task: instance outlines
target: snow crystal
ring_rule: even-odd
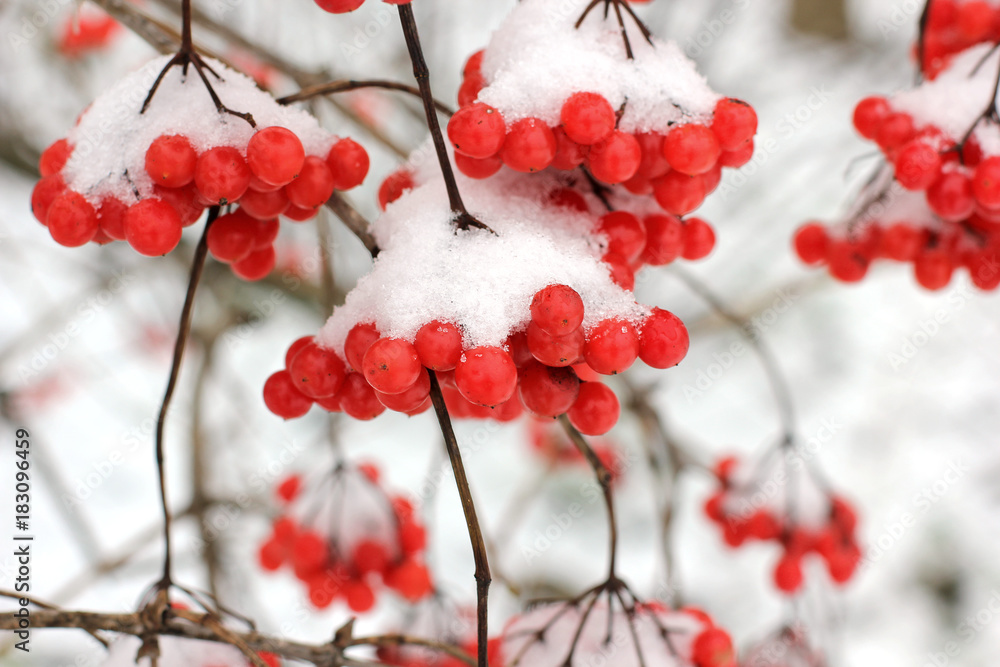
[[[932,81],[928,81],[913,89],[895,94],[891,100],[892,109],[911,114],[917,127],[934,125],[956,140],[965,136],[971,126],[984,111],[991,100],[1000,63],[1000,50],[994,50],[991,44],[982,44],[973,47],[955,56],[951,64]],[[983,121],[976,127],[975,136],[986,155],[1000,155],[1000,128],[994,123]]]
[[[575,92],[593,92],[603,95],[616,110],[628,101],[618,128],[626,132],[665,132],[670,124],[708,120],[720,96],[712,90],[677,44],[654,39],[650,46],[630,17],[624,16],[635,60],[627,58],[619,26],[612,12],[606,21],[602,5],[594,8],[578,30],[573,26],[590,0],[522,0],[494,34],[484,54],[482,70],[488,84],[480,93],[479,100],[500,110],[509,123],[527,117],[537,117],[551,126],[559,125],[562,103]]]
[[[613,284],[607,266],[599,260],[604,238],[594,233],[595,218],[575,211],[541,206],[544,192],[556,182],[542,174],[528,178],[507,170],[483,182],[456,175],[463,200],[470,213],[497,233],[474,229],[456,233],[445,186],[437,164],[426,163],[414,178],[419,185],[391,204],[372,228],[381,251],[371,272],[363,277],[319,333],[319,344],[342,353],[345,336],[357,322],[374,322],[382,335],[412,340],[420,326],[436,319],[461,325],[466,347],[501,345],[511,332],[524,329],[530,321],[530,302],[537,291],[551,284],[567,284],[581,295],[585,308],[584,329],[589,329],[606,318],[622,318],[637,324],[650,310],[636,303],[633,294]]]
[[[114,196],[129,204],[153,194],[153,182],[144,169],[146,148],[160,135],[184,134],[199,153],[213,147],[225,145],[235,147],[245,154],[245,147],[255,130],[242,118],[218,112],[207,90],[192,67],[184,77],[180,67],[174,67],[165,76],[145,113],[139,113],[149,90],[170,56],[164,56],[151,61],[114,85],[92,103],[69,134],[68,139],[74,150],[62,173],[67,184],[96,205],[103,197]],[[300,109],[280,105],[249,78],[211,59],[205,60],[223,79],[217,79],[207,72],[208,78],[224,105],[235,111],[252,113],[258,127],[285,126],[299,136],[308,154],[325,157],[336,138],[321,128],[315,118]]]

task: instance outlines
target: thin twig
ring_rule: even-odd
[[[325,83],[306,87],[296,93],[277,99],[277,103],[285,105],[328,95],[362,89],[373,88],[398,91],[421,97],[420,89],[409,85],[394,81],[378,79],[360,80],[352,80],[348,79],[332,81]],[[440,101],[434,100],[433,104],[438,111],[449,116],[454,115],[454,110]]]

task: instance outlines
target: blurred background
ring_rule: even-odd
[[[792,232],[806,219],[832,220],[843,213],[874,155],[851,127],[852,107],[865,95],[906,89],[916,79],[910,53],[922,4],[913,0],[656,0],[636,8],[657,35],[677,41],[720,93],[750,101],[760,117],[756,156],[741,172],[732,172],[699,212],[717,228],[718,244],[712,256],[688,268],[735,312],[755,323],[793,391],[798,435],[833,485],[857,505],[867,564],[844,590],[816,575],[794,605],[776,593],[770,580],[776,550],[763,544],[730,551],[700,509],[714,486],[707,474],[685,473],[671,490],[645,466],[640,420],[627,414],[608,436],[630,461],[619,485],[622,574],[641,595],[679,599],[706,608],[744,650],[797,617],[832,665],[994,665],[1000,653],[1000,341],[1000,304],[959,277],[937,294],[919,289],[906,266],[876,266],[860,285],[846,286],[802,266],[789,249]],[[131,611],[160,568],[159,510],[152,442],[197,229],[189,228],[179,250],[162,259],[144,259],[120,244],[63,249],[32,216],[29,203],[39,152],[68,131],[77,116],[100,91],[157,53],[127,28],[101,28],[83,40],[67,34],[77,4],[69,0],[2,0],[0,8],[0,411],[4,424],[0,469],[9,470],[14,430],[29,429],[36,473],[34,593],[66,608]],[[316,224],[282,225],[276,272],[260,283],[244,283],[211,259],[198,298],[190,350],[167,427],[168,478],[175,523],[178,580],[212,592],[271,632],[320,643],[349,616],[343,607],[305,614],[303,591],[288,574],[263,574],[256,558],[274,512],[273,487],[290,473],[329,466],[336,446],[353,459],[379,462],[391,487],[421,498],[431,531],[430,561],[441,588],[463,605],[474,604],[473,566],[461,511],[432,414],[408,419],[393,412],[365,424],[314,412],[285,424],[265,410],[259,391],[293,339],[316,332],[330,312],[322,297],[320,245],[329,251],[337,302],[371,263],[363,247],[339,222],[324,212]],[[602,577],[606,520],[598,503],[536,559],[522,550],[580,495],[591,474],[581,466],[552,472],[531,447],[529,426],[462,423],[457,435],[470,448],[465,460],[498,573],[525,591],[576,593]],[[376,1],[347,16],[329,16],[307,1],[197,0],[196,42],[252,74],[280,95],[329,78],[387,78],[410,82],[412,74],[394,9]],[[637,299],[676,312],[691,328],[692,352],[677,369],[660,373],[630,371],[679,442],[706,464],[729,452],[753,457],[780,438],[780,424],[766,376],[753,353],[730,353],[741,332],[698,299],[670,270],[646,269],[638,278]],[[359,140],[373,157],[370,177],[348,198],[371,219],[378,185],[426,135],[415,100],[368,89],[314,104],[313,110],[330,131]],[[484,45],[513,0],[418,0],[415,7],[437,98],[453,105],[465,58]],[[104,650],[81,632],[36,633],[29,658],[0,635],[0,665],[99,665]],[[177,34],[179,0],[143,0],[133,11]],[[667,490],[676,502],[672,533],[673,577],[665,574],[659,524]],[[495,628],[519,608],[521,599],[500,582],[490,603]],[[367,632],[387,628],[400,609],[388,600],[357,624]],[[13,558],[0,550],[0,590],[13,588]],[[0,517],[12,516],[12,493],[0,493]],[[86,2],[83,17],[101,16]]]

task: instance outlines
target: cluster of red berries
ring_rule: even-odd
[[[428,410],[431,403],[429,370],[437,373],[447,405],[455,417],[516,419],[524,409],[538,417],[555,418],[565,413],[582,434],[601,435],[616,425],[621,408],[613,392],[592,374],[613,375],[627,370],[638,358],[654,368],[669,368],[680,362],[688,351],[688,334],[681,320],[670,312],[656,308],[638,327],[627,320],[609,319],[583,331],[584,305],[579,293],[565,285],[551,285],[537,292],[531,304],[531,321],[526,330],[513,333],[504,346],[479,346],[465,350],[460,326],[434,320],[420,328],[413,341],[381,336],[373,323],[359,323],[350,330],[344,344],[345,361],[309,337],[299,339],[287,350],[285,370],[274,373],[264,385],[264,400],[273,413],[287,419],[305,415],[314,401],[328,411],[342,411],[357,419],[372,419],[388,409],[412,415]],[[580,373],[589,374],[592,379],[582,382]]]
[[[298,476],[289,477],[277,487],[277,496],[286,506],[284,514],[274,521],[271,534],[260,548],[259,559],[264,570],[275,571],[287,565],[307,587],[310,603],[319,610],[325,608],[342,598],[353,612],[362,613],[374,607],[379,587],[391,589],[408,601],[417,601],[431,593],[433,588],[429,570],[421,560],[426,544],[425,529],[416,516],[412,504],[403,497],[389,495],[379,483],[379,470],[369,463],[354,467],[343,465],[334,470],[333,485],[344,485],[344,493],[331,493],[328,479],[313,489],[317,492],[310,494]],[[349,511],[344,511],[343,503],[350,503]]]
[[[773,579],[778,590],[791,594],[799,590],[803,583],[802,560],[808,553],[814,552],[822,558],[833,581],[841,585],[851,578],[861,561],[861,551],[855,539],[857,519],[854,509],[842,498],[832,495],[827,498],[829,509],[824,524],[817,528],[794,521],[790,511],[784,517],[771,507],[753,503],[745,484],[739,484],[733,479],[738,460],[728,456],[717,463],[715,474],[722,487],[706,501],[705,511],[709,518],[721,528],[724,540],[731,548],[739,547],[749,540],[774,541],[781,545],[783,553],[774,570]]]
[[[47,226],[54,240],[64,246],[77,247],[92,241],[101,244],[123,239],[140,254],[153,257],[171,252],[180,241],[183,228],[194,224],[207,206],[239,206],[234,211],[219,217],[209,230],[208,245],[214,257],[229,264],[236,275],[247,280],[257,280],[268,274],[275,265],[274,241],[278,235],[278,215],[297,221],[311,219],[336,190],[347,190],[360,184],[368,173],[369,159],[365,149],[349,138],[335,142],[326,156],[307,155],[299,136],[285,127],[271,126],[255,132],[244,146],[220,145],[198,152],[187,137],[177,134],[158,136],[145,151],[145,171],[154,184],[154,194],[129,205],[112,196],[95,203],[67,186],[62,172],[74,149],[67,139],[60,139],[43,152],[40,162],[41,179],[32,194],[32,209],[37,219]]]
[[[934,0],[929,3],[927,22],[923,37],[923,60],[920,68],[926,77],[933,79],[948,66],[952,56],[974,45],[985,42],[995,42],[1000,40],[1000,4],[983,0]]]
[[[492,176],[504,165],[518,172],[535,173],[550,167],[568,171],[584,166],[596,180],[609,185],[621,184],[632,194],[652,195],[663,210],[678,216],[692,213],[719,184],[723,167],[738,168],[751,159],[758,118],[753,108],[744,102],[729,98],[721,99],[717,104],[710,124],[689,123],[676,125],[664,133],[630,134],[617,129],[618,113],[603,96],[590,92],[577,92],[563,102],[560,126],[550,127],[538,118],[523,118],[511,123],[506,123],[501,111],[476,100],[481,89],[487,84],[480,70],[483,51],[469,58],[464,71],[465,78],[460,93],[460,108],[448,123],[448,135],[455,149],[455,165],[467,176],[480,179]]]
[[[529,442],[533,451],[552,467],[562,467],[576,465],[586,465],[586,461],[579,451],[569,440],[560,427],[537,420],[532,420],[529,425],[530,433]],[[595,453],[610,473],[613,483],[619,479],[623,471],[624,461],[617,445],[611,440],[599,439],[590,443]]]
[[[336,14],[348,13],[356,10],[362,6],[365,0],[315,0],[316,4],[325,11]],[[411,0],[383,0],[386,4],[399,5],[410,4]]]

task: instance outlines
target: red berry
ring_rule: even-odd
[[[640,257],[641,261],[647,264],[658,266],[667,264],[675,260],[680,254],[683,248],[683,224],[676,216],[668,215],[651,215],[644,218],[643,222],[646,232],[646,244]]]
[[[742,100],[727,98],[719,101],[716,105],[714,112],[711,128],[717,139],[722,151],[734,151],[752,139],[756,132],[758,124],[757,114],[751,106]]]
[[[888,113],[882,123],[876,135],[875,140],[884,151],[891,152],[900,147],[914,137],[916,132],[912,117],[907,113]]]
[[[604,97],[596,93],[582,92],[570,96],[563,105],[561,112],[561,122],[566,135],[573,141],[579,144],[586,145],[596,144],[604,139],[614,130],[616,122],[615,111]]]
[[[462,335],[460,329],[455,325],[434,320],[420,328],[416,334],[414,343],[421,365],[435,371],[447,371],[455,368],[461,356],[462,346]]]
[[[299,138],[291,131],[283,127],[271,126],[260,130],[253,135],[247,144],[246,151],[247,162],[254,175],[263,182],[272,185],[286,185],[298,176],[305,159],[305,150]]]
[[[380,187],[378,193],[378,202],[381,209],[384,211],[388,204],[393,202],[400,198],[406,191],[410,190],[415,186],[411,172],[405,171],[400,171],[389,175],[383,182]]]
[[[287,420],[300,417],[308,413],[313,401],[299,392],[290,374],[283,370],[272,374],[265,383],[263,393],[265,404],[272,413]]]
[[[370,159],[366,150],[355,141],[349,138],[345,138],[336,142],[331,148],[327,156],[326,160],[334,179],[335,190],[346,191],[358,186],[364,181],[368,173],[370,165]]]
[[[309,220],[317,216],[318,209],[307,209],[296,206],[290,204],[286,210],[282,214],[284,217],[297,222],[301,222]]]
[[[579,328],[563,336],[551,336],[543,330],[534,321],[529,324],[527,331],[527,345],[533,357],[547,366],[558,367],[565,367],[581,361],[585,340],[583,331]]]
[[[862,254],[856,245],[842,239],[840,240],[831,240],[828,245],[827,256],[828,267],[831,275],[838,280],[850,283],[857,282],[863,279],[867,272],[869,265],[869,259]]]
[[[632,178],[638,170],[642,157],[642,151],[638,142],[632,135],[616,130],[608,135],[605,139],[591,146],[587,160],[592,175],[600,181],[610,184],[622,183]]]
[[[428,398],[430,391],[430,379],[426,368],[421,367],[416,381],[409,387],[400,393],[388,394],[376,390],[376,396],[381,403],[388,408],[395,411],[409,414],[417,411]]]
[[[426,543],[426,530],[419,524],[409,518],[412,513],[412,508],[409,514],[404,514],[398,511],[396,515],[400,516],[399,537],[400,548],[405,555],[412,555],[424,550]]]
[[[803,576],[800,558],[786,553],[779,561],[776,566],[774,572],[774,582],[778,589],[786,593],[793,593],[801,587],[803,580]]]
[[[1000,157],[990,157],[981,161],[976,168],[972,180],[973,193],[976,201],[985,208],[992,209],[1000,209]]]
[[[605,434],[617,423],[620,412],[620,405],[617,398],[610,388],[599,382],[584,382],[580,384],[577,399],[567,412],[568,417],[573,426],[586,435],[596,436]]]
[[[629,262],[635,261],[641,254],[646,244],[646,230],[638,218],[633,214],[623,211],[613,211],[602,216],[598,221],[597,232],[606,236],[608,240],[607,252],[621,255]]]
[[[347,334],[344,345],[345,355],[349,365],[357,372],[361,372],[363,365],[363,359],[370,346],[381,337],[373,323],[358,323]]]
[[[506,126],[502,114],[494,108],[478,102],[460,109],[451,117],[447,127],[448,136],[456,151],[469,157],[483,159],[494,156],[503,146],[506,135]]]
[[[273,247],[269,247],[259,250],[255,250],[243,258],[231,264],[231,269],[235,275],[246,281],[255,281],[260,280],[267,276],[274,269],[276,262],[276,255]]]
[[[177,211],[169,204],[159,199],[145,199],[129,207],[125,214],[124,223],[126,239],[131,247],[141,254],[148,256],[159,256],[170,252],[176,247],[182,237],[182,223]]]
[[[580,145],[570,139],[562,127],[557,127],[552,131],[556,140],[556,153],[550,166],[556,169],[567,171],[575,169],[584,163],[589,152],[588,148]]]
[[[433,586],[427,566],[408,559],[389,572],[386,578],[386,584],[406,599],[412,602],[416,602],[432,592]]]
[[[513,396],[517,383],[517,370],[513,360],[507,352],[498,347],[480,346],[464,352],[455,370],[455,383],[462,396],[472,403],[488,407],[492,407],[505,402]]]
[[[755,144],[752,139],[732,150],[722,152],[717,163],[718,166],[730,168],[739,168],[747,164],[753,157],[755,148]]]
[[[390,338],[380,338],[371,345],[365,353],[362,362],[362,370],[368,383],[379,392],[390,394],[395,394],[405,391],[417,381],[422,367],[416,350],[412,344],[402,339]]]
[[[254,240],[255,227],[252,220],[240,209],[233,213],[224,215],[215,220],[209,228],[207,235],[208,248],[216,259],[229,263],[238,261],[249,255],[254,249]]]
[[[292,546],[292,562],[297,572],[314,572],[324,567],[327,563],[329,556],[329,548],[324,538],[316,532],[306,530],[298,534]]]
[[[348,606],[355,613],[363,613],[368,611],[374,606],[375,600],[374,593],[369,585],[362,581],[348,581],[344,587],[344,592]]]
[[[794,249],[801,260],[807,264],[820,264],[826,259],[829,240],[825,228],[817,223],[807,223],[797,230],[794,237]]]
[[[276,490],[276,494],[281,501],[285,503],[291,503],[299,494],[302,487],[302,481],[300,476],[296,475],[291,475],[279,484]]]
[[[481,49],[481,50],[474,52],[467,60],[463,68],[463,77],[467,77],[473,73],[481,73],[482,62],[486,50]]]
[[[33,214],[39,222],[45,225],[48,211],[53,201],[67,189],[61,175],[57,174],[46,176],[40,179],[33,189],[31,197],[31,206]]]
[[[354,546],[352,556],[353,564],[356,570],[363,576],[370,573],[381,574],[388,569],[390,562],[390,555],[385,545],[371,539],[363,539]]]
[[[237,201],[249,187],[251,171],[240,152],[234,148],[226,146],[219,146],[208,150],[199,157],[196,164],[194,180],[198,190],[206,200],[220,206]]]
[[[254,232],[254,250],[265,250],[273,245],[280,231],[278,220],[272,219],[270,220],[253,220],[251,221]]]
[[[923,236],[921,232],[907,223],[894,223],[884,230],[880,237],[880,254],[893,260],[902,262],[911,261],[915,258],[923,242]]]
[[[675,366],[686,356],[689,346],[689,337],[686,327],[678,317],[668,311],[653,307],[653,311],[640,327],[639,336],[639,358],[648,365],[654,368],[663,369]]]
[[[464,80],[459,89],[458,96],[458,102],[460,107],[468,106],[476,101],[482,89],[485,87],[486,83],[482,74],[478,72],[471,72]]]
[[[97,211],[98,221],[101,231],[110,238],[116,240],[125,240],[124,220],[127,209],[126,205],[118,199],[113,197],[108,197],[102,201]]]
[[[267,220],[275,218],[288,210],[290,203],[284,189],[280,189],[270,192],[261,192],[250,189],[240,198],[239,208],[252,218],[259,220]]]
[[[711,129],[705,126],[693,123],[676,127],[667,134],[664,141],[663,152],[672,169],[684,174],[693,175],[705,173],[713,167],[721,154],[721,150],[717,137]]]
[[[360,373],[348,373],[340,390],[336,396],[340,399],[340,407],[344,413],[358,420],[365,421],[373,419],[385,411],[385,407],[378,399],[374,390]]]
[[[939,152],[925,142],[918,139],[914,139],[905,144],[896,155],[895,166],[895,177],[904,188],[919,191],[927,189],[938,177],[942,162]]]
[[[955,267],[950,255],[946,250],[939,248],[927,249],[917,254],[914,263],[915,278],[922,287],[929,290],[938,290],[947,286],[950,282]]]
[[[548,286],[537,292],[533,298],[530,308],[532,321],[545,332],[553,336],[563,336],[575,331],[581,326],[584,316],[584,304],[579,294],[569,286],[558,284]]]
[[[635,275],[631,265],[625,257],[614,253],[607,253],[601,260],[609,267],[610,277],[614,283],[624,290],[630,291],[634,290],[635,284]]]
[[[162,135],[151,143],[145,154],[145,170],[155,183],[170,188],[177,188],[191,183],[194,179],[198,155],[188,139],[182,135]]]
[[[692,212],[700,206],[707,194],[706,184],[703,178],[699,176],[689,176],[673,170],[653,181],[654,196],[658,204],[667,212],[678,216],[682,216]]]
[[[52,238],[59,244],[69,247],[79,247],[92,240],[98,232],[99,228],[97,213],[92,205],[80,194],[71,190],[66,190],[52,201],[48,209],[46,223]]]
[[[262,545],[258,554],[259,561],[263,569],[270,571],[275,571],[279,569],[284,562],[286,557],[286,549],[284,544],[272,537]]]
[[[956,27],[958,32],[968,43],[973,44],[986,40],[993,32],[996,23],[993,6],[984,0],[969,0],[958,7]]]
[[[309,209],[315,209],[322,205],[332,196],[334,189],[334,181],[333,176],[326,162],[316,156],[307,156],[299,172],[299,176],[285,187],[285,192],[292,204],[300,208]]]
[[[583,213],[589,212],[589,207],[584,197],[578,192],[570,188],[559,188],[550,192],[548,196],[548,202],[554,206],[568,209]]]
[[[39,162],[39,170],[42,177],[46,177],[58,173],[62,170],[69,158],[72,152],[72,148],[69,144],[67,139],[62,138],[52,144],[42,152]]]
[[[709,627],[698,635],[693,642],[691,651],[692,661],[696,667],[736,667],[737,663],[736,656],[730,637],[725,631],[714,627]]]
[[[504,346],[508,351],[514,361],[518,369],[527,364],[534,360],[534,358],[528,346],[526,330],[513,333],[509,336]]]
[[[576,400],[579,392],[580,382],[572,368],[554,368],[535,362],[520,369],[518,389],[519,396],[525,407],[536,416],[555,418],[569,410]]]
[[[322,9],[328,12],[337,14],[350,12],[359,8],[364,2],[364,0],[315,0],[316,4]]]
[[[201,203],[201,196],[193,183],[181,188],[167,188],[159,186],[154,186],[154,196],[172,206],[177,213],[184,228],[198,221],[204,211],[205,205]]]
[[[454,153],[454,159],[455,165],[462,173],[470,178],[481,180],[491,177],[499,171],[503,166],[503,160],[497,155],[482,159],[473,158],[459,153]]]
[[[853,116],[853,123],[860,135],[867,139],[874,140],[883,122],[891,110],[886,99],[882,97],[869,97],[860,101],[855,108]]]
[[[332,397],[338,391],[343,382],[347,372],[345,364],[332,350],[321,347],[314,342],[309,342],[296,352],[287,368],[299,391],[310,398],[316,399]]]
[[[543,170],[550,164],[555,156],[557,146],[554,134],[541,120],[534,118],[526,118],[512,124],[505,140],[501,153],[502,159],[507,166],[519,172],[534,172]]]
[[[928,189],[926,195],[928,204],[932,210],[947,221],[952,222],[957,222],[970,216],[975,208],[975,199],[971,180],[963,174],[957,171],[953,171],[942,174]]]
[[[627,370],[638,356],[639,344],[638,334],[632,324],[625,320],[612,319],[601,322],[588,332],[584,352],[584,357],[588,365],[597,372],[606,375],[616,374]]]
[[[699,260],[710,254],[715,244],[715,234],[711,226],[701,218],[692,217],[684,220],[683,237],[683,245],[682,256],[688,260]]]

